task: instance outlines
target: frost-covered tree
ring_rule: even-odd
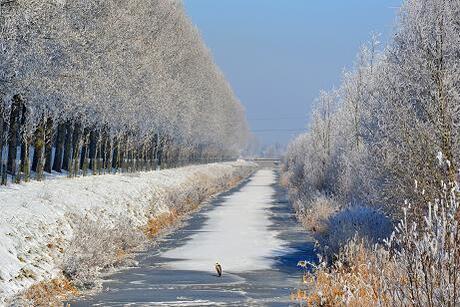
[[[248,132],[244,111],[221,72],[214,63],[198,32],[187,17],[180,1],[162,0],[93,1],[85,0],[70,1],[54,0],[37,1],[15,0],[0,0],[0,102],[0,148],[7,144],[8,150],[3,150],[4,169],[14,176],[28,177],[30,167],[40,179],[44,172],[67,170],[71,176],[91,170],[94,174],[116,170],[134,171],[154,168],[160,162],[168,166],[234,158],[244,146]]]
[[[294,174],[300,174],[297,170],[302,167],[304,180],[310,177],[323,181],[320,185],[312,180],[302,183],[305,191],[321,191],[338,198],[344,202],[383,206],[396,215],[402,213],[399,206],[405,199],[415,204],[426,204],[438,195],[443,182],[457,182],[460,151],[459,125],[460,119],[460,55],[460,5],[458,1],[440,0],[430,1],[406,0],[402,6],[394,37],[387,47],[378,52],[378,40],[376,36],[360,50],[353,69],[344,73],[340,88],[328,95],[338,95],[332,123],[319,115],[324,107],[321,103],[317,106],[310,130],[307,134],[292,143],[287,160]],[[423,206],[415,208],[422,214],[427,207]],[[292,160],[299,161],[303,166],[294,166]],[[319,170],[332,170],[329,176]],[[293,186],[300,181],[293,177]],[[441,165],[440,159],[448,161]]]

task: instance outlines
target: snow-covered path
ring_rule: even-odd
[[[168,265],[173,268],[183,270],[208,271],[213,269],[214,262],[218,261],[226,271],[237,273],[252,270],[261,270],[270,268],[273,264],[273,256],[282,252],[289,252],[283,241],[277,238],[278,231],[269,229],[271,222],[267,213],[276,192],[272,186],[277,182],[273,170],[265,169],[257,172],[251,179],[249,183],[233,194],[223,197],[223,202],[221,206],[205,214],[207,221],[199,232],[193,235],[185,245],[168,251],[161,255],[165,258],[175,260]]]
[[[277,169],[261,169],[238,187],[222,195],[203,207],[201,211],[191,217],[182,228],[168,235],[160,241],[159,245],[138,256],[139,265],[110,276],[104,283],[104,291],[94,297],[79,301],[70,302],[72,306],[268,306],[287,306],[290,302],[290,291],[300,286],[302,273],[296,265],[299,260],[315,261],[316,257],[313,248],[313,241],[297,222],[291,206],[286,198],[286,193],[277,183]],[[219,279],[214,270],[214,264],[217,260],[222,264],[224,273]]]

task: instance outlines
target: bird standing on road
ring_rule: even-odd
[[[222,276],[222,269],[221,265],[217,262],[216,261],[215,268],[219,278],[220,277]]]

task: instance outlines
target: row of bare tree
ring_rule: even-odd
[[[29,180],[32,171],[37,179],[42,179],[44,173],[68,171],[69,176],[86,175],[89,169],[95,174],[124,170],[133,171],[155,169],[159,164],[171,166],[236,158],[247,140],[248,130],[243,107],[236,98],[223,75],[214,63],[198,32],[187,17],[179,0],[129,0],[121,2],[116,0],[101,1],[85,0],[70,1],[60,0],[29,1],[25,0],[0,0],[0,149],[2,184],[11,175],[14,181]]]

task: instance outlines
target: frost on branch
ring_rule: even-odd
[[[116,171],[133,171],[154,169],[160,164],[165,167],[232,159],[237,157],[246,140],[248,130],[243,109],[222,73],[217,67],[199,34],[186,15],[180,1],[161,0],[95,1],[83,0],[71,1],[49,0],[40,1],[17,0],[2,2],[0,16],[0,148],[4,183],[10,175],[14,181],[28,180],[33,174],[40,181],[45,173],[66,171],[70,176],[102,173]]]

